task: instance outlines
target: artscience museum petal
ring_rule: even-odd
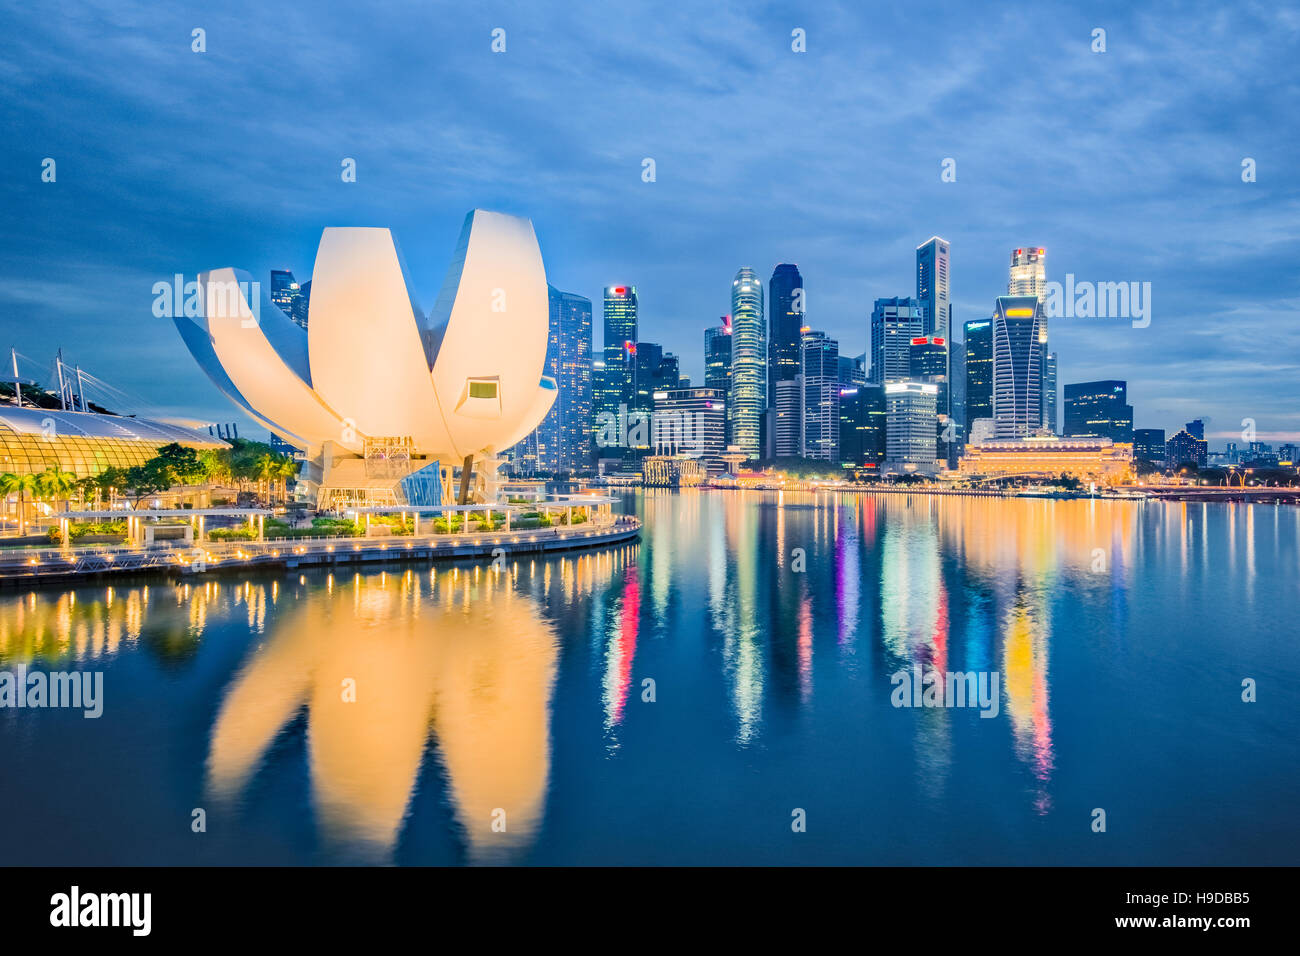
[[[433,312],[425,316],[413,295],[407,265],[389,229],[340,227],[325,229],[317,252],[305,331],[285,314],[246,272],[226,267],[199,275],[202,316],[174,318],[187,347],[218,388],[249,415],[308,454],[304,479],[316,485],[321,505],[347,503],[435,504],[410,500],[411,489],[434,487],[443,502],[451,500],[452,469],[475,470],[480,495],[493,484],[497,455],[537,427],[556,398],[556,382],[543,374],[548,336],[547,280],[532,223],[525,219],[476,209],[467,216]],[[434,483],[402,480],[422,469],[432,469]]]

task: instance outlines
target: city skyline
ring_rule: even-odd
[[[435,225],[474,205],[531,217],[555,287],[599,302],[604,285],[632,282],[640,289],[641,335],[679,356],[692,382],[703,381],[702,330],[728,309],[728,279],[747,263],[765,285],[776,263],[798,264],[807,292],[807,322],[853,354],[866,350],[872,301],[915,294],[915,246],[935,234],[951,245],[952,327],[985,317],[1005,287],[1009,252],[1032,241],[1046,249],[1047,280],[1151,281],[1155,316],[1147,329],[1119,320],[1054,320],[1051,349],[1061,357],[1060,383],[1126,379],[1140,427],[1165,427],[1203,417],[1214,448],[1234,439],[1250,417],[1266,442],[1300,438],[1300,409],[1281,383],[1296,379],[1300,307],[1287,271],[1298,250],[1292,223],[1300,193],[1286,166],[1297,132],[1271,120],[1271,104],[1286,94],[1286,52],[1300,31],[1295,11],[1269,6],[1242,12],[1250,31],[1201,3],[1172,20],[1115,7],[1081,13],[1045,8],[995,18],[947,5],[922,27],[895,13],[861,14],[846,6],[787,15],[726,8],[706,24],[685,13],[490,11],[451,27],[415,7],[399,20],[359,22],[342,6],[259,32],[253,6],[230,13],[115,7],[72,19],[11,10],[1,15],[7,34],[24,39],[2,60],[13,91],[6,229],[22,239],[0,257],[0,303],[18,351],[43,360],[58,346],[98,376],[149,402],[134,411],[222,421],[237,415],[212,387],[192,383],[183,348],[149,310],[152,283],[238,261],[269,286],[271,269],[311,275],[315,238],[326,224],[389,225],[405,245],[420,306],[431,309],[455,234]],[[936,70],[889,65],[842,36],[887,36],[895,53],[919,50],[950,64]],[[793,117],[788,147],[765,151],[771,126],[746,127],[752,110]],[[241,99],[258,108],[218,120],[191,104]],[[594,132],[623,112],[638,119],[617,144]],[[214,135],[261,143],[255,155],[212,148]],[[1007,162],[1005,143],[1033,142],[1032,159]],[[1010,44],[1027,52],[1012,65],[990,54]],[[1212,62],[1245,64],[1227,85]],[[412,114],[410,88],[438,93]],[[1107,29],[1107,52],[1091,51],[1091,31]],[[490,32],[507,30],[506,52],[492,54]],[[807,31],[807,53],[791,51],[792,29]],[[43,158],[57,160],[57,181],[41,182]],[[1258,163],[1258,182],[1242,182],[1242,159]],[[356,182],[340,181],[340,162],[356,160]],[[194,27],[206,29],[206,52],[189,48]],[[955,159],[956,182],[941,181],[944,159]],[[602,89],[585,83],[594,68],[610,77]],[[566,111],[538,110],[538,102],[566,102]],[[644,37],[627,64],[628,36]]]

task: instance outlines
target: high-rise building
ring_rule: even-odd
[[[803,434],[803,375],[798,375],[792,380],[777,381],[777,391],[770,409],[771,429],[771,455],[779,458],[800,456],[802,452]]]
[[[906,381],[886,384],[884,388],[887,418],[886,441],[886,460],[888,464],[901,470],[933,471],[937,465],[936,454],[937,449],[936,432],[938,386],[928,383]]]
[[[803,403],[803,434],[801,455],[807,458],[838,463],[840,426],[839,397],[840,392],[838,343],[821,332],[805,328],[801,337],[801,368]]]
[[[602,410],[616,413],[619,404],[631,406],[633,395],[633,375],[632,358],[635,344],[638,340],[638,299],[636,288],[632,286],[612,286],[604,288],[603,311],[603,356],[607,393],[601,400]]]
[[[704,383],[705,387],[721,390],[724,398],[730,394],[732,355],[732,336],[731,315],[723,315],[719,325],[705,329],[705,362]],[[729,444],[731,440],[731,415],[728,407],[726,425],[726,439]]]
[[[867,384],[866,359],[865,355],[854,357],[840,355],[838,361],[840,384],[845,387],[852,387]]]
[[[993,420],[993,319],[968,320],[964,325],[965,371],[965,436],[970,439],[973,421],[982,419]]]
[[[715,388],[672,388],[654,392],[654,419],[651,437],[655,455],[685,455],[704,458],[717,458],[725,453],[725,393]]]
[[[950,427],[949,438],[947,442],[948,462],[950,468],[956,467],[966,440],[966,350],[964,342],[954,342],[950,340],[949,345]]]
[[[593,464],[591,424],[593,420],[592,303],[588,298],[548,286],[550,321],[545,373],[555,378],[557,385],[556,400],[537,430],[536,453],[538,470],[553,473],[576,473],[589,470]]]
[[[1008,294],[1012,296],[1035,296],[1040,304],[1044,303],[1046,294],[1045,249],[1041,247],[1016,248],[1011,255],[1008,286]],[[1055,390],[1049,391],[1046,386],[1049,378],[1048,327],[1047,317],[1044,311],[1039,320],[1039,334],[1041,346],[1039,360],[1042,367],[1040,376],[1043,386],[1040,392],[1040,427],[1055,432],[1057,428],[1055,406]]]
[[[1056,353],[1052,352],[1046,355],[1044,366],[1044,417],[1043,426],[1055,435],[1060,433],[1058,410],[1058,366]]]
[[[876,384],[887,384],[909,380],[910,372],[910,344],[912,339],[922,335],[924,323],[921,307],[915,298],[876,298],[871,317],[871,347],[872,361],[869,379]]]
[[[1036,296],[1041,302],[1046,295],[1045,250],[1040,247],[1016,248],[1011,255],[1009,273],[1008,296]]]
[[[996,299],[993,318],[993,394],[994,436],[999,439],[1023,438],[1036,432],[1042,427],[1043,414],[1042,392],[1043,352],[1042,324],[1045,320],[1042,303],[1034,296],[1001,296]]]
[[[270,297],[272,302],[293,321],[305,328],[305,314],[300,322],[298,302],[301,294],[300,288],[291,271],[285,270],[271,270],[271,288]]]
[[[1106,437],[1117,443],[1133,443],[1133,410],[1126,400],[1126,382],[1118,380],[1105,380],[1064,385],[1064,437]]]
[[[763,454],[762,423],[767,404],[767,357],[763,286],[753,269],[746,266],[738,270],[732,284],[732,381],[728,403],[732,420],[732,443],[751,458],[758,458]]]
[[[1195,439],[1204,440],[1204,424],[1202,419],[1196,419],[1185,424],[1184,430]]]
[[[1166,460],[1165,429],[1133,429],[1134,459],[1163,466]]]
[[[1206,467],[1208,456],[1208,446],[1205,440],[1190,430],[1190,426],[1202,424],[1197,420],[1178,432],[1166,441],[1166,466],[1175,469],[1189,463],[1201,468]]]
[[[299,286],[298,295],[293,301],[291,318],[297,324],[306,330],[308,323],[308,316],[312,281],[309,280]]]
[[[858,385],[840,388],[840,460],[842,464],[863,468],[878,467],[884,462],[886,453],[887,413],[884,396],[884,387],[877,385]]]
[[[776,266],[769,283],[768,311],[769,316],[768,367],[768,395],[770,403],[775,393],[775,382],[785,380],[791,380],[800,372],[800,339],[805,315],[803,281],[797,265],[783,263]]]
[[[951,309],[950,300],[949,259],[949,246],[946,241],[936,236],[916,248],[917,282],[916,298],[923,312],[923,335],[949,339]]]

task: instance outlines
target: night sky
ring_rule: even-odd
[[[308,280],[323,226],[390,226],[403,250],[423,309],[432,307],[466,211],[479,206],[533,219],[551,283],[593,299],[598,349],[602,286],[634,283],[641,297],[641,340],[661,342],[699,382],[704,328],[728,311],[731,277],[748,264],[766,280],[777,262],[797,262],[807,286],[808,323],[838,338],[842,355],[866,352],[872,299],[915,294],[914,248],[935,233],[951,241],[954,323],[988,316],[1016,246],[1045,246],[1050,280],[1151,282],[1152,324],[1141,330],[1122,319],[1057,319],[1050,330],[1063,384],[1099,378],[1127,379],[1137,427],[1176,429],[1193,417],[1205,417],[1212,448],[1240,438],[1242,418],[1254,418],[1262,441],[1300,440],[1300,122],[1300,10],[1289,4],[1168,3],[1147,14],[1127,3],[911,4],[698,4],[414,3],[369,12],[362,5],[168,4],[165,8],[119,1],[9,7],[0,13],[4,191],[0,268],[0,343],[38,360],[24,372],[46,378],[55,348],[131,397],[91,396],[124,412],[247,423],[198,370],[170,321],[152,316],[154,282],[219,266],[243,267],[268,284],[272,267]],[[343,158],[356,159],[357,182],[340,180]],[[806,30],[807,53],[791,51],[793,29]],[[57,181],[41,182],[43,158],[56,160]],[[206,53],[192,52],[192,29],[206,30]],[[1094,27],[1106,29],[1106,53],[1092,52]],[[941,182],[943,159],[956,160],[956,182]],[[642,159],[655,159],[656,182],[642,182]],[[506,52],[491,51],[493,29],[505,29]],[[1257,182],[1242,182],[1244,158],[1255,160]]]

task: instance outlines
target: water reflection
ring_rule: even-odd
[[[331,840],[356,846],[371,856],[384,857],[396,842],[432,734],[472,859],[481,859],[528,844],[541,817],[549,769],[549,707],[556,662],[556,638],[534,601],[494,575],[457,571],[442,574],[354,575],[348,585],[317,592],[278,621],[272,638],[253,653],[225,694],[211,739],[207,781],[214,796],[230,801],[243,792],[280,731],[305,709],[312,795],[320,826]]]
[[[259,814],[302,812],[276,782],[300,781],[314,820],[307,836],[332,859],[379,862],[402,858],[416,814],[430,814],[458,860],[546,862],[598,824],[584,809],[589,798],[611,815],[653,821],[724,790],[755,806],[781,781],[859,780],[865,767],[891,784],[855,810],[909,822],[918,811],[938,827],[982,800],[1018,824],[1094,798],[1061,788],[1093,774],[1057,771],[1067,753],[1082,761],[1092,740],[1131,731],[1157,700],[1192,739],[1230,740],[1200,733],[1183,684],[1211,666],[1230,666],[1224,687],[1238,684],[1239,658],[1226,659],[1185,604],[1204,595],[1200,615],[1223,613],[1218,632],[1248,642],[1285,569],[1296,565],[1300,512],[1246,506],[695,491],[637,493],[626,502],[647,522],[641,546],[510,563],[218,579],[191,584],[140,583],[0,595],[0,666],[18,661],[108,669],[106,728],[117,718],[112,696],[186,687],[199,718],[175,702],[137,737],[155,740],[156,753],[125,752],[141,770],[141,785],[195,799],[203,788],[228,833],[258,826]],[[890,674],[915,668],[925,673],[999,672],[996,718],[949,706],[892,711]],[[202,725],[202,756],[186,764],[174,737]],[[0,712],[0,757],[32,757],[3,735],[16,718]],[[643,703],[640,682],[654,676],[661,701]],[[1241,740],[1215,754],[1220,762],[1240,759]],[[1162,645],[1167,627],[1196,648]],[[111,670],[134,653],[151,666]],[[184,781],[157,786],[183,762]],[[1110,694],[1094,712],[1076,702]],[[1258,672],[1272,659],[1262,652],[1249,663]],[[1104,732],[1079,722],[1114,719]],[[658,834],[628,832],[651,845]]]

